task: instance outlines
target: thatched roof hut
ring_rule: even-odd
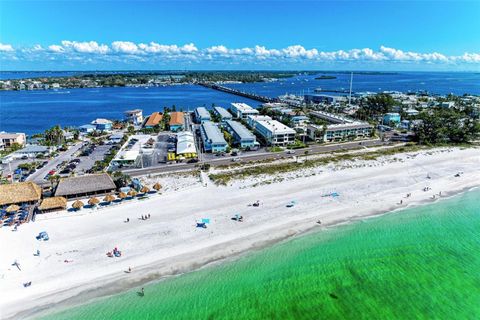
[[[118,194],[118,198],[121,199],[123,199],[127,197],[127,194],[125,192],[121,192]]]
[[[39,208],[42,212],[46,212],[60,210],[65,210],[67,207],[67,199],[63,197],[52,197],[48,198],[44,198]]]
[[[146,186],[143,186],[140,191],[142,193],[148,193],[150,190],[151,189]]]
[[[31,203],[37,202],[41,199],[42,191],[40,187],[36,184],[32,182],[21,182],[17,183],[9,184],[4,184],[0,185],[0,206],[8,205],[12,204]]]
[[[67,198],[77,198],[95,195],[100,195],[112,193],[116,188],[116,187],[111,177],[108,174],[105,173],[101,174],[96,174],[65,178],[61,179],[56,190],[55,196],[63,196]]]
[[[6,208],[6,212],[8,212],[9,213],[18,211],[21,208],[17,205],[13,204],[11,205]]]
[[[157,182],[157,183],[154,184],[153,189],[156,189],[154,190],[159,191],[162,187],[162,185],[161,184]]]
[[[106,196],[105,196],[103,200],[103,201],[107,202],[111,202],[115,200],[116,199],[115,196],[114,196],[110,194]]]
[[[77,200],[72,204],[72,208],[77,209],[77,210],[83,207],[84,205],[84,203],[82,201],[78,200]]]
[[[128,194],[129,196],[133,197],[137,195],[138,193],[134,190],[133,189],[129,191]]]
[[[98,204],[99,202],[100,204],[100,200],[98,198],[94,197],[93,197],[88,200],[88,204],[93,206]]]

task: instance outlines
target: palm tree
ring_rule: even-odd
[[[55,186],[55,188],[58,183],[60,179],[60,176],[58,175],[50,175],[48,178],[49,182],[50,180],[52,191],[54,190],[54,186]]]

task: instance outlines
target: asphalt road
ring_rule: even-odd
[[[269,159],[274,160],[298,156],[303,156],[307,150],[309,155],[338,151],[355,149],[359,147],[369,147],[387,145],[392,143],[376,140],[368,140],[366,141],[358,141],[335,144],[327,145],[312,145],[306,148],[296,149],[294,154],[289,154],[286,152],[270,153],[272,152],[249,154],[248,152],[236,157],[229,156],[227,157],[220,157],[206,161],[188,164],[189,163],[184,163],[165,165],[140,169],[131,169],[123,170],[123,172],[131,176],[138,176],[157,173],[164,173],[176,171],[181,171],[194,169],[199,163],[208,163],[212,165],[224,165],[232,163],[232,158],[240,158],[242,162],[249,161],[257,161]]]

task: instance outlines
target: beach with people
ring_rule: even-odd
[[[197,177],[186,175],[174,181],[173,175],[158,178],[163,186],[162,193],[153,194],[140,201],[132,201],[99,209],[83,209],[73,212],[64,211],[38,215],[35,223],[25,224],[13,232],[10,228],[0,228],[0,319],[29,318],[137,287],[144,296],[144,283],[191,271],[211,263],[264,247],[313,229],[323,229],[408,207],[439,200],[478,186],[480,179],[480,148],[444,148],[398,154],[371,160],[351,160],[316,166],[296,172],[280,173],[275,176],[261,175],[233,181],[225,186],[212,183],[203,184]],[[42,232],[48,233],[48,241],[35,238]],[[156,177],[144,177],[146,181],[157,181]]]

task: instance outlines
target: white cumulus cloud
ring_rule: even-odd
[[[104,54],[108,52],[109,51],[109,47],[107,45],[103,44],[99,44],[95,41],[83,42],[69,41],[65,40],[61,42],[63,47],[64,48],[73,50],[80,53],[93,53]]]
[[[0,43],[0,52],[13,52],[14,50],[13,46],[9,44],[6,44]]]
[[[88,62],[100,64],[106,62],[124,64],[153,63],[172,63],[193,64],[205,62],[212,62],[216,64],[235,65],[280,65],[285,66],[298,64],[320,67],[325,63],[362,62],[380,64],[391,64],[395,63],[419,65],[423,64],[450,65],[480,65],[480,53],[468,52],[458,55],[448,55],[437,52],[420,52],[408,51],[397,48],[382,46],[378,48],[357,48],[341,50],[321,51],[316,48],[308,48],[296,43],[282,48],[272,48],[262,45],[257,45],[249,47],[231,48],[223,44],[214,45],[200,49],[193,43],[187,43],[182,45],[172,44],[162,44],[154,41],[142,43],[127,41],[115,41],[110,44],[102,44],[95,41],[77,41],[65,40],[58,44],[37,44],[30,47],[20,47],[15,50],[12,45],[0,43],[0,52],[3,60],[13,59],[14,55],[6,53],[15,51],[15,56],[20,60],[31,61],[54,60],[58,61],[65,60]]]
[[[51,45],[47,47],[49,48],[48,49],[53,52],[60,53],[65,51],[65,50],[62,46],[58,45]]]
[[[114,41],[116,42],[112,42],[112,49],[116,52],[124,53],[129,54],[134,54],[139,53],[139,49],[137,45],[135,43],[128,41]]]

